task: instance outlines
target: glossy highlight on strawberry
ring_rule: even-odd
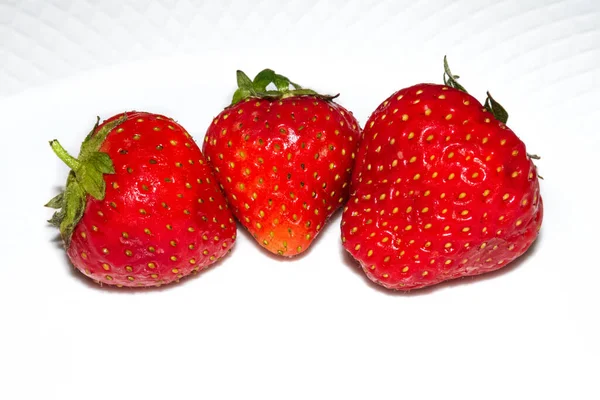
[[[143,112],[128,112],[113,117],[93,129],[83,145],[78,159],[69,156],[56,141],[51,142],[53,148],[71,169],[65,192],[52,199],[48,206],[59,209],[50,221],[59,227],[70,259],[75,267],[88,277],[101,284],[143,287],[164,285],[206,268],[225,255],[234,245],[236,234],[236,226],[215,178],[198,147],[184,128],[172,119],[165,116]]]
[[[242,73],[238,71],[238,83],[240,87],[234,96],[234,104],[223,111],[214,119],[205,136],[203,150],[214,169],[234,214],[261,246],[273,253],[283,256],[293,256],[304,252],[323,228],[329,217],[347,201],[352,167],[360,135],[359,125],[350,112],[332,101],[333,97],[319,95],[294,83],[270,70],[263,70],[252,82]],[[274,83],[278,90],[267,90],[269,83]]]
[[[542,222],[543,208],[536,168],[523,143],[491,110],[506,112],[490,97],[486,108],[465,91],[446,85],[420,84],[395,92],[379,106],[367,122],[353,173],[351,196],[342,216],[342,239],[345,249],[359,261],[368,278],[389,289],[408,290],[430,286],[446,280],[485,273],[504,267],[524,253],[536,239]]]

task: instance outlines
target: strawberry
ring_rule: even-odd
[[[198,147],[184,128],[170,118],[143,112],[131,112],[114,116],[100,125],[96,125],[84,141],[78,159],[69,155],[56,140],[50,142],[55,153],[71,168],[64,191],[50,201],[47,206],[59,209],[49,222],[59,227],[70,260],[77,269],[100,284],[123,286],[158,286],[175,281],[191,273],[204,269],[226,254],[234,244],[236,231],[235,223],[211,170]]]
[[[328,219],[347,199],[351,171],[360,134],[359,125],[350,112],[332,101],[333,96],[322,96],[309,89],[305,89],[269,69],[259,73],[252,82],[243,72],[238,71],[238,87],[231,105],[218,115],[208,129],[204,140],[203,151],[215,171],[235,216],[248,230],[260,245],[272,253],[284,256],[294,256],[307,250]],[[278,90],[267,90],[272,83]]]
[[[524,253],[535,240],[541,225],[543,209],[536,169],[522,141],[505,125],[508,114],[489,94],[484,107],[457,82],[445,61],[445,85],[420,84],[395,92],[377,108],[366,124],[352,177],[351,196],[342,216],[342,239],[344,248],[359,261],[368,278],[388,289],[406,290],[426,287],[446,280],[485,273],[504,267]]]

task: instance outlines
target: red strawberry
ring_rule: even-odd
[[[306,250],[321,230],[328,219],[347,199],[350,176],[360,133],[357,121],[346,109],[331,101],[333,97],[319,95],[312,90],[304,89],[270,70],[264,70],[252,81],[242,72],[238,71],[238,89],[234,95],[233,104],[218,115],[208,129],[204,141],[203,150],[214,169],[235,215],[261,245],[270,252],[284,256],[294,256]],[[268,84],[274,84],[278,90],[267,90]]]
[[[389,289],[407,290],[429,286],[446,280],[489,272],[505,266],[524,253],[535,240],[542,222],[542,202],[536,169],[522,142],[505,124],[508,114],[488,95],[485,108],[458,84],[445,63],[447,76],[446,85],[421,84],[397,91],[380,105],[367,121],[353,174],[351,196],[342,218],[342,239],[344,246],[360,263],[368,278]]]
[[[99,283],[121,286],[158,286],[172,282],[191,273],[205,268],[227,253],[234,243],[236,230],[235,223],[210,169],[198,147],[185,129],[171,119],[164,116],[141,112],[132,112],[115,116],[94,128],[83,143],[78,159],[71,158],[56,140],[50,142],[54,152],[71,168],[65,190],[46,205],[59,209],[49,221],[59,227],[70,259],[76,268]]]

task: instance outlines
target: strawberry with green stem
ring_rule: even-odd
[[[506,125],[508,115],[505,109],[488,94],[485,105],[481,104],[460,85],[445,61],[444,85],[420,84],[395,92],[379,106],[366,123],[352,179],[351,196],[342,216],[342,239],[345,249],[359,261],[368,278],[389,289],[408,290],[430,286],[446,280],[486,273],[506,266],[524,253],[536,239],[542,222],[543,208],[536,168],[522,141]]]
[[[109,285],[146,287],[166,284],[208,267],[227,253],[234,243],[236,231],[235,223],[210,168],[199,149],[185,129],[173,120],[164,116],[142,112],[130,112],[115,116],[101,124],[97,124],[83,142],[78,158],[70,156],[55,139],[49,143],[57,155],[70,169],[65,190],[50,201],[46,206],[57,209],[49,222],[59,228],[69,257],[75,267],[96,282]]]
[[[349,181],[360,134],[359,125],[351,113],[332,100],[337,96],[325,96],[305,88],[266,68],[252,80],[241,71],[237,72],[238,88],[233,97],[232,104],[219,114],[207,130],[203,146],[203,150],[212,165],[236,217],[248,230],[260,245],[272,253],[283,256],[294,256],[307,250],[333,213],[347,200]]]

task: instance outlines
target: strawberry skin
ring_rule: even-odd
[[[273,253],[286,256],[293,256],[306,250],[323,227],[328,219],[346,200],[353,161],[360,134],[358,124],[352,115],[341,106],[312,96],[303,96],[272,101],[257,99],[247,99],[219,114],[206,133],[203,150],[221,183],[234,214],[262,246]]]
[[[504,267],[525,252],[535,240],[542,222],[543,209],[536,169],[526,151],[524,143],[503,123],[498,120],[472,96],[455,88],[442,85],[420,84],[396,92],[381,104],[366,123],[352,178],[351,197],[342,215],[342,239],[344,248],[359,261],[368,278],[388,289],[406,290],[426,287],[446,280],[485,273]]]
[[[116,121],[125,119],[110,130],[97,151],[108,154],[113,163],[114,172],[103,175],[105,186],[104,198],[98,199],[87,193],[83,215],[73,228],[70,236],[62,235],[67,245],[67,253],[74,266],[87,276],[101,284],[144,287],[168,284],[194,272],[204,269],[226,254],[234,244],[236,233],[235,223],[211,170],[199,149],[185,129],[171,119],[161,115],[139,112],[131,112],[112,117],[93,131],[98,132]]]
[[[352,167],[361,129],[352,114],[336,103],[316,95],[294,95],[272,99],[255,95],[246,98],[226,109],[217,116],[207,131],[202,149],[215,171],[234,214],[253,236],[259,244],[272,253],[284,256],[293,256],[305,251],[322,229],[328,219],[347,200]]]

